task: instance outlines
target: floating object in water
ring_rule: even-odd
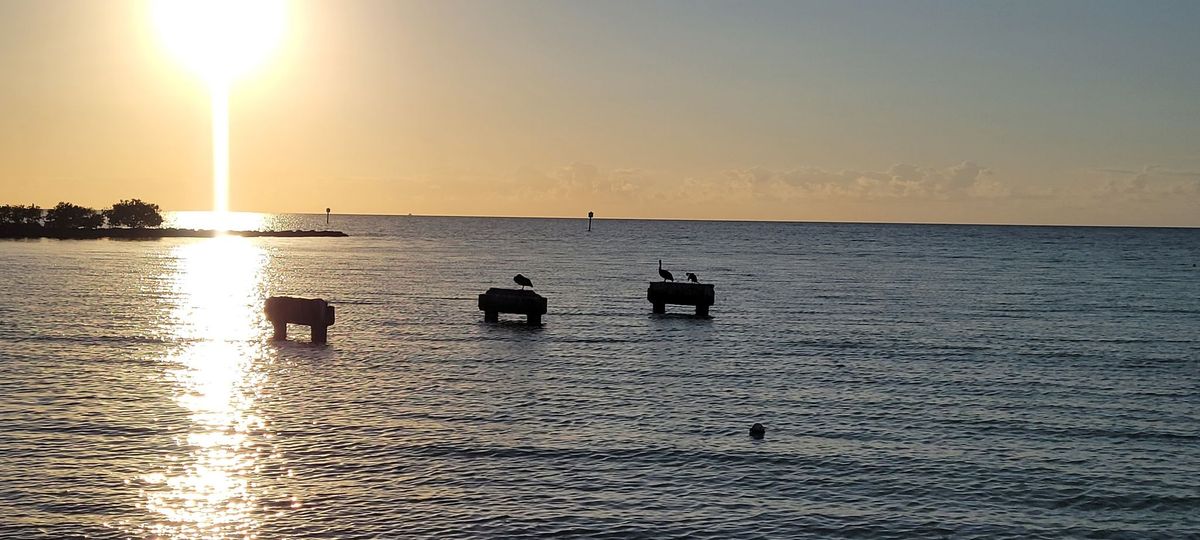
[[[289,297],[270,297],[265,302],[264,311],[268,320],[272,323],[274,332],[273,339],[278,340],[287,340],[287,323],[311,326],[311,341],[315,344],[325,344],[327,340],[327,328],[335,323],[335,309],[322,299],[312,299]]]
[[[749,433],[750,436],[755,439],[762,439],[765,434],[765,427],[760,423],[756,423],[751,426]]]
[[[695,306],[697,317],[709,317],[709,307],[715,303],[714,285],[710,284],[663,282],[650,282],[646,298],[653,304],[653,312],[659,314],[666,313],[665,304],[686,305]]]
[[[658,271],[659,275],[663,278],[664,282],[667,281],[674,281],[672,273],[662,268],[662,261],[660,258],[659,262]]]
[[[530,290],[526,290],[491,288],[485,293],[478,296],[478,308],[485,313],[485,322],[498,322],[498,313],[526,314],[528,325],[540,325],[542,316],[547,312],[547,299]]]
[[[517,274],[512,280],[523,288],[527,286],[531,288],[533,287],[531,280],[527,278],[521,274]]]

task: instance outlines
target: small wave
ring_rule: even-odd
[[[0,338],[0,340],[18,343],[68,343],[91,344],[165,344],[169,341],[159,338],[144,336],[88,335],[84,336],[50,335],[33,335],[4,338]]]
[[[1091,511],[1131,511],[1168,512],[1183,510],[1193,510],[1200,507],[1200,495],[1177,495],[1134,492],[1123,493],[1105,489],[1085,489],[1072,494],[1040,494],[1048,508]],[[1030,493],[1034,498],[1038,498],[1039,493]]]
[[[565,448],[522,446],[457,446],[431,443],[411,446],[407,449],[419,455],[456,457],[466,459],[489,458],[503,459],[560,460],[574,460],[602,462],[657,464],[671,464],[690,463],[698,465],[705,463],[717,464],[750,463],[782,465],[787,464],[797,465],[795,457],[761,452],[739,453],[667,447],[651,448]]]

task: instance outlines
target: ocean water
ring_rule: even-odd
[[[588,234],[584,220],[334,216],[332,226],[351,238],[170,239],[154,241],[0,241],[0,538],[1035,538],[1197,538],[1200,528],[1200,230],[602,220]],[[325,297],[338,309],[328,346],[310,346],[306,329],[293,326],[291,341],[274,344],[260,308],[267,295]],[[644,295],[660,260],[679,277],[689,270],[717,288],[711,319],[696,319],[681,305],[655,316]],[[476,307],[476,294],[510,282],[519,271],[550,301],[543,327],[530,328],[514,315],[488,325]],[[324,228],[324,216],[267,216],[265,226]],[[762,441],[746,436],[754,421],[768,427]]]

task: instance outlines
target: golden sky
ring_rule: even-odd
[[[231,96],[231,207],[243,211],[478,215],[579,216],[593,209],[600,217],[1200,226],[1200,37],[1200,5],[1194,2],[1137,4],[1073,1],[1048,3],[874,2],[494,2],[290,1],[284,39],[272,56],[233,85]],[[176,211],[212,208],[210,96],[204,82],[167,52],[155,33],[145,1],[0,0],[0,203],[52,205],[62,199],[100,208],[122,198],[139,197]]]

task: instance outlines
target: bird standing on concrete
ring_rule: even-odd
[[[533,287],[531,280],[527,278],[521,274],[517,274],[513,279],[515,283],[522,286],[522,290],[527,286],[531,288]]]
[[[660,258],[659,263],[658,274],[662,277],[664,281],[674,281],[673,276],[670,272],[662,268],[662,262]]]
[[[699,283],[698,278],[696,274],[691,272],[687,272],[686,275],[689,282],[695,283]]]

